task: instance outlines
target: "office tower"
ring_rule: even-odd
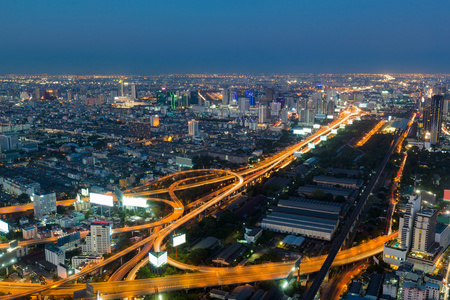
[[[190,136],[197,137],[199,134],[199,122],[193,119],[190,121],[188,121],[188,131]]]
[[[34,210],[35,218],[40,219],[42,219],[43,216],[56,212],[56,195],[54,192],[52,193],[38,195],[34,194],[32,195],[32,199],[34,203]]]
[[[134,100],[135,98],[136,100],[136,89],[135,84],[132,84],[131,87],[130,94],[130,98]]]
[[[222,104],[227,105],[229,104],[230,92],[228,88],[224,88],[222,92]]]
[[[250,106],[255,106],[256,104],[256,99],[255,99],[253,91],[249,90],[247,90],[246,93],[246,98],[250,100],[249,101]]]
[[[195,91],[191,91],[190,94],[189,101],[191,105],[194,104],[198,105],[199,103],[200,105],[199,101],[199,97],[198,92],[196,89]]]
[[[250,105],[249,100],[245,97],[239,97],[238,99],[238,103],[239,111],[240,113],[244,113],[249,110]]]
[[[315,117],[314,110],[310,109],[302,109],[301,111],[300,109],[299,118],[299,123],[306,125],[310,125],[314,124]]]
[[[36,87],[35,90],[33,99],[39,101],[41,98],[41,91],[39,87]]]
[[[267,122],[267,119],[268,107],[260,104],[258,111],[259,121],[260,124],[263,124]]]
[[[265,91],[265,97],[266,103],[268,103],[272,102],[275,98],[275,92],[273,88],[266,88]]]
[[[19,144],[18,137],[15,135],[0,135],[0,152],[8,151],[13,150],[18,150],[19,148]]]
[[[320,92],[315,92],[312,94],[312,98],[313,102],[317,102],[318,100],[322,100],[322,93]]]
[[[281,112],[281,120],[283,124],[287,124],[288,122],[288,118],[289,114],[288,116],[289,111],[288,108],[283,108]]]
[[[337,103],[338,99],[338,94],[337,90],[331,89],[333,90],[327,90],[326,95],[326,100],[327,102],[331,101],[335,104]]]
[[[414,225],[412,249],[413,251],[426,252],[428,251],[435,240],[436,225],[437,215],[437,210],[433,209],[428,209],[424,208],[417,212]]]
[[[69,89],[67,92],[67,100],[72,100],[72,90]]]
[[[405,213],[400,219],[399,223],[400,239],[401,244],[399,248],[405,249],[409,250],[411,246],[411,241],[412,231],[414,220],[416,213],[420,210],[421,204],[421,198],[420,194],[416,194],[411,196],[406,205]]]
[[[92,254],[102,254],[111,252],[111,228],[109,223],[105,222],[95,222],[90,225],[90,231],[88,236],[86,236],[85,242],[82,246],[82,252]]]
[[[334,114],[335,106],[335,102],[331,101],[329,101],[326,105],[326,112],[328,115],[332,115]]]
[[[275,116],[278,116],[281,110],[281,103],[277,102],[272,102],[270,106],[271,108],[271,114]]]
[[[431,100],[431,106],[430,108],[427,122],[428,122],[430,128],[429,131],[430,137],[429,137],[431,145],[435,145],[439,143],[439,136],[441,132],[442,122],[444,96],[440,95],[434,95]]]
[[[159,115],[152,115],[150,118],[150,122],[152,127],[159,127],[160,123],[159,119]]]

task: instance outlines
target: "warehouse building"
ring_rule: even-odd
[[[262,228],[277,232],[299,235],[324,240],[330,241],[338,227],[340,217],[345,205],[337,203],[332,203],[301,198],[295,198],[293,197],[288,200],[280,200],[277,207],[263,219],[261,223]]]

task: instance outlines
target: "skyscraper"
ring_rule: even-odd
[[[437,210],[433,209],[421,209],[416,215],[415,223],[414,223],[412,251],[426,252],[435,241],[435,237],[437,216]]]
[[[222,104],[227,105],[229,104],[230,96],[230,92],[228,88],[224,88],[222,92]]]
[[[34,213],[36,218],[38,219],[42,219],[42,217],[53,212],[56,212],[56,195],[53,191],[53,193],[43,194],[39,195],[33,194],[32,199],[34,203]]]
[[[132,99],[136,99],[136,87],[133,83],[131,86],[131,93],[130,98]]]
[[[240,113],[244,113],[249,110],[249,105],[250,107],[249,100],[245,97],[239,97],[238,100],[239,111]]]
[[[93,254],[102,254],[111,252],[111,228],[108,222],[95,222],[90,225],[90,232],[88,236],[86,236],[85,242],[82,246],[82,251],[86,253]]]
[[[288,122],[288,115],[289,111],[288,108],[283,108],[281,112],[281,120],[283,124],[287,124]]]
[[[199,134],[199,128],[198,126],[199,122],[193,119],[190,121],[188,121],[188,131],[190,136],[197,137]]]
[[[266,123],[267,121],[267,119],[268,107],[260,104],[259,109],[259,123],[262,124]]]
[[[435,145],[439,143],[439,136],[441,132],[442,124],[442,117],[443,111],[444,97],[441,95],[434,95],[431,100],[431,104],[429,117],[430,131],[430,143],[431,145]]]
[[[400,248],[409,250],[411,246],[411,239],[414,220],[417,213],[420,209],[421,205],[421,197],[419,193],[415,195],[411,196],[407,203],[404,215],[400,218],[399,227],[400,241],[401,243]]]

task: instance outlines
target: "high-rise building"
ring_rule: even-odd
[[[245,97],[239,97],[238,99],[238,103],[239,111],[240,113],[244,113],[249,110],[250,105],[249,100]]]
[[[152,115],[150,118],[150,122],[152,127],[159,127],[160,123],[159,119],[159,115]]]
[[[65,260],[65,249],[62,247],[57,247],[56,245],[52,244],[47,244],[45,248],[45,260],[55,265],[64,264]]]
[[[413,251],[426,252],[428,251],[435,240],[436,225],[437,217],[437,210],[433,209],[428,209],[424,208],[417,212],[415,221],[414,225],[412,249]]]
[[[283,108],[281,112],[281,120],[283,124],[287,124],[288,122],[288,118],[289,114],[288,116],[289,111],[288,108]]]
[[[409,250],[411,246],[412,235],[414,219],[421,206],[421,198],[420,194],[416,194],[411,196],[406,205],[404,216],[400,218],[399,224],[400,236],[400,244],[399,248],[405,249]]]
[[[136,88],[135,84],[132,84],[131,87],[130,94],[130,98],[134,100],[136,99]]]
[[[18,137],[15,135],[0,135],[0,152],[8,151],[13,150],[18,150],[19,148],[19,144]]]
[[[278,116],[281,110],[281,103],[277,102],[273,102],[270,104],[271,110],[271,114],[275,116]]]
[[[260,104],[258,111],[259,123],[262,124],[267,123],[267,121],[268,107]]]
[[[190,136],[197,137],[199,134],[199,122],[193,119],[190,121],[188,121],[188,132]]]
[[[102,254],[111,252],[111,228],[109,223],[105,222],[95,222],[90,224],[90,231],[88,236],[86,236],[85,242],[82,246],[82,252],[92,254]]]
[[[265,99],[266,103],[268,103],[272,102],[275,98],[275,90],[272,88],[266,88],[265,91]]]
[[[326,95],[326,100],[327,102],[331,101],[335,104],[337,104],[338,100],[338,94],[337,90],[331,89],[333,90],[327,90]]]
[[[430,129],[429,134],[430,132],[430,143],[431,145],[435,145],[439,143],[439,136],[441,132],[443,111],[444,97],[441,95],[434,95],[431,100],[431,105],[428,118],[429,118],[428,122],[429,122]]]
[[[36,218],[41,220],[43,216],[56,212],[57,208],[56,203],[56,195],[53,191],[53,193],[43,194],[38,195],[34,194],[32,195],[32,199],[34,203],[34,213]]]
[[[227,105],[229,104],[230,100],[230,92],[228,88],[224,88],[222,92],[222,104]]]

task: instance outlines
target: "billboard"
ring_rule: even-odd
[[[9,232],[9,228],[8,223],[4,222],[5,221],[0,220],[0,232],[7,233]]]
[[[96,204],[113,207],[113,196],[106,195],[94,193],[90,193],[90,203]]]
[[[123,198],[123,205],[126,206],[142,207],[144,208],[148,207],[147,203],[147,199],[143,198],[124,197]]]
[[[350,125],[353,124],[353,120],[348,120],[348,124]]]
[[[333,134],[337,134],[337,132],[338,134],[337,129],[331,129],[331,133]]]
[[[345,128],[346,125],[344,124],[340,124],[339,128]]]
[[[303,131],[306,133],[312,133],[312,129],[310,128],[303,128]]]
[[[84,196],[89,196],[89,189],[87,188],[82,188],[81,190],[81,194]]]
[[[294,153],[294,157],[298,158],[302,156],[302,152],[298,151],[297,151],[295,152]]]
[[[314,124],[313,127],[315,129],[320,129],[320,124]]]
[[[327,115],[327,119],[334,119],[334,116],[332,115]]]
[[[311,149],[314,149],[315,148],[315,144],[313,143],[308,143],[308,147]]]
[[[444,195],[443,200],[446,201],[450,201],[450,190],[444,190]]]
[[[320,136],[320,140],[323,141],[327,141],[327,136],[323,135],[324,136]]]
[[[303,135],[305,133],[303,129],[294,129],[293,132],[295,134]]]
[[[175,247],[179,245],[184,244],[186,241],[186,235],[184,234],[176,236],[174,236],[172,238],[172,243],[173,247]]]
[[[159,267],[166,263],[167,263],[167,253],[166,251],[164,252],[149,252],[149,260],[152,265],[156,267]]]

